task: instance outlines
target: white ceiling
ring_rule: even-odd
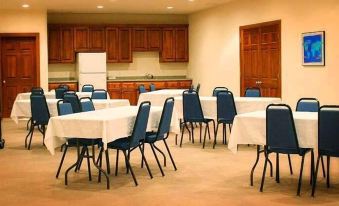
[[[25,3],[30,5],[30,9],[46,9],[50,13],[70,12],[75,13],[123,13],[146,14],[189,14],[198,11],[217,6],[232,0],[196,0],[192,1],[186,0],[0,0],[0,9],[25,9],[20,6]],[[104,9],[97,9],[96,5],[103,5]],[[168,6],[172,6],[174,9],[167,9]]]

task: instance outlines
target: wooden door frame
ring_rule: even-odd
[[[279,59],[280,63],[279,76],[280,92],[279,94],[280,98],[282,96],[281,73],[282,72],[281,69],[282,65],[281,64],[281,20],[273,20],[275,21],[271,21],[253,24],[249,25],[241,26],[239,28],[239,48],[240,66],[240,92],[241,92],[240,96],[243,96],[244,94],[245,89],[244,86],[244,73],[243,60],[241,56],[241,48],[242,44],[241,40],[241,31],[245,29],[249,29],[259,27],[272,25],[276,25],[277,24],[279,28],[279,37],[280,39],[279,44],[280,54]]]
[[[2,117],[2,106],[3,108],[2,101],[3,96],[2,77],[2,48],[2,40],[3,38],[14,37],[20,37],[35,38],[35,44],[36,68],[36,79],[35,86],[40,86],[40,40],[39,36],[40,37],[39,33],[0,33],[0,93],[1,91],[0,100],[0,113]]]

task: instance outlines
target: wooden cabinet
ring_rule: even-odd
[[[170,28],[163,28],[162,33],[162,48],[161,52],[160,57],[161,62],[188,62],[188,28],[186,27],[174,27]]]
[[[105,51],[105,46],[106,48],[105,41],[106,41],[105,34],[105,27],[101,26],[76,26],[74,29],[74,39],[75,51],[79,52],[96,51]]]
[[[119,45],[118,48],[118,52],[119,62],[130,63],[132,62],[132,54],[131,33],[131,29],[129,28],[119,28],[118,31],[118,41]]]
[[[159,28],[154,27],[156,28],[148,28],[147,32],[148,46],[148,51],[159,51],[161,50],[162,40],[162,32],[161,28],[157,27]]]
[[[117,28],[110,27],[106,28],[106,42],[107,62],[112,63],[119,62],[119,53],[118,49],[119,47],[119,43],[118,38],[119,40],[119,35],[118,28]]]
[[[132,50],[135,51],[147,51],[148,49],[147,29],[143,27],[141,28],[133,28],[132,31]]]
[[[73,28],[68,26],[53,25],[48,27],[48,57],[49,63],[74,63],[75,59],[73,41]]]
[[[63,84],[68,85],[69,89],[70,90],[74,91],[78,91],[78,83],[76,82],[60,82],[56,83],[49,83],[48,85],[48,89],[49,91],[55,89],[59,87],[59,85]]]

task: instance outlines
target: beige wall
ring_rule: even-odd
[[[240,92],[239,39],[239,26],[281,19],[282,27],[281,35],[282,49],[282,95],[283,101],[294,106],[297,100],[301,97],[318,97],[322,104],[339,104],[339,54],[338,50],[339,40],[338,36],[339,30],[338,21],[339,23],[339,1],[335,0],[312,1],[306,0],[237,0],[222,6],[197,13],[189,16],[190,32],[190,60],[188,73],[195,83],[200,82],[202,94],[209,95],[215,86],[226,86],[230,89],[238,96]],[[324,29],[326,33],[326,67],[305,67],[301,65],[301,33],[306,32],[319,31]]]
[[[48,67],[47,52],[47,16],[46,11],[19,10],[0,10],[0,33],[40,33],[40,85],[45,89],[47,89]]]
[[[76,14],[52,13],[48,15],[48,23],[90,24],[188,24],[188,19],[187,15],[155,15],[133,14]],[[107,72],[110,77],[125,76],[142,76],[148,73],[159,76],[168,76],[187,75],[187,64],[179,63],[159,63],[159,52],[133,52],[133,63],[116,63],[107,65]],[[72,77],[76,78],[75,65],[69,64],[49,64],[49,78],[62,77]]]

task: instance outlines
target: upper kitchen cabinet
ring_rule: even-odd
[[[102,26],[76,26],[74,29],[74,39],[75,51],[79,52],[96,51],[105,51],[105,40],[106,42],[105,33],[105,28]]]
[[[119,43],[118,50],[118,54],[119,62],[130,63],[132,62],[132,54],[131,29],[129,28],[119,28],[118,31],[118,45]]]
[[[162,31],[160,27],[156,27],[152,28],[148,28],[147,32],[148,46],[148,51],[159,51],[161,50],[162,36]]]
[[[188,62],[188,27],[186,26],[184,27],[170,27],[163,28],[162,33],[162,49],[160,55],[160,61],[163,62]]]
[[[148,47],[147,33],[147,29],[144,27],[140,27],[142,28],[133,28],[132,31],[132,50],[135,51],[147,51]]]
[[[118,52],[119,46],[119,35],[118,28],[108,27],[106,29],[106,42],[107,62],[112,63],[120,62],[119,61],[119,50]]]
[[[73,40],[74,42],[73,35],[73,28],[69,26],[51,25],[48,28],[48,57],[49,63],[73,63],[74,61],[74,49]]]

